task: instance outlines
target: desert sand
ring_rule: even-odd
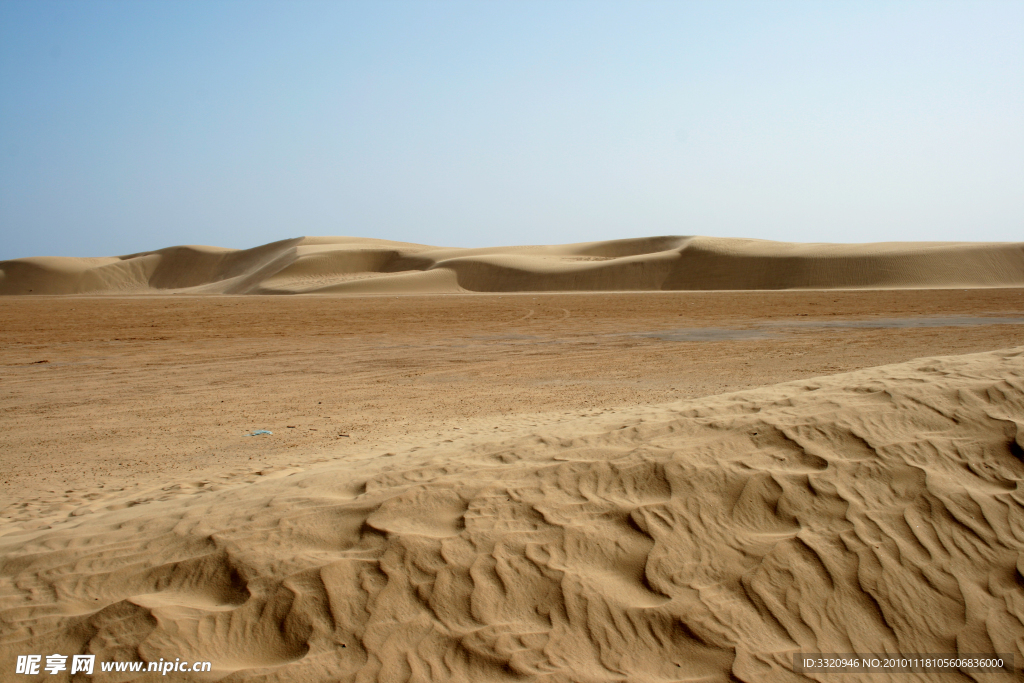
[[[802,245],[682,238],[444,255],[434,248],[392,244],[394,255],[374,261],[366,241],[321,238],[268,245],[262,254],[184,247],[109,260],[22,259],[0,263],[2,292],[34,294],[0,298],[0,455],[0,680],[34,680],[13,673],[18,654],[96,654],[98,660],[202,660],[214,663],[210,674],[102,674],[73,680],[381,681],[589,681],[1012,680],[1024,664],[1024,301],[1020,245]],[[1012,673],[829,674],[793,670],[792,653],[1013,653]],[[314,296],[239,295],[311,292]]]
[[[285,240],[246,250],[199,246],[180,246],[124,256],[99,258],[37,257],[0,261],[0,294],[52,294],[177,292],[199,294],[367,294],[449,292],[747,290],[776,289],[1006,287],[1024,287],[1024,243],[950,243],[800,244],[748,239],[668,236],[551,246],[529,246],[470,249],[436,247],[374,239],[339,237],[306,237]]]

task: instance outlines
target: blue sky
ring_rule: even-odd
[[[667,234],[699,234],[799,241],[1024,240],[1024,2],[887,2],[507,1],[342,2],[7,0],[0,2],[0,259],[34,255],[109,256],[188,243],[243,248],[298,235],[356,235],[451,246],[561,243]]]

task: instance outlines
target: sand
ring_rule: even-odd
[[[552,246],[526,246],[472,249],[444,248],[383,240],[345,237],[307,237],[285,240],[246,250],[199,246],[182,246],[116,257],[92,258],[37,257],[0,261],[0,294],[50,294],[178,292],[196,294],[369,294],[447,292],[755,290],[772,289],[1024,287],[1024,243],[946,243],[800,244],[748,239],[670,236]]]
[[[841,680],[1012,680],[1024,670],[1024,493],[1024,289],[966,286],[848,291],[700,291],[312,296],[155,296],[149,284],[134,296],[16,296],[0,298],[0,449],[4,466],[0,503],[0,680],[34,680],[13,674],[18,654],[93,654],[103,660],[209,660],[210,674],[103,674],[74,680],[381,681],[835,681],[835,676],[794,671],[793,652],[1013,653],[1015,673],[841,674]]]

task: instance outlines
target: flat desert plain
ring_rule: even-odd
[[[7,296],[0,298],[0,453],[0,680],[34,680],[14,673],[19,654],[93,654],[99,661],[210,661],[210,673],[101,673],[70,680],[381,681],[797,681],[838,679],[794,666],[794,653],[1011,654],[1001,674],[953,668],[923,673],[842,673],[841,680],[1020,680],[1024,657],[1024,288],[959,288],[777,291],[519,292],[269,296],[220,294]],[[35,679],[68,680],[67,670]]]

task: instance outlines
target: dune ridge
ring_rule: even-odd
[[[0,671],[25,651],[98,654],[99,658],[213,660],[213,679],[233,681],[685,681],[816,681],[792,670],[792,652],[1014,653],[1019,679],[1024,650],[1024,347],[994,352],[926,359],[688,401],[591,414],[493,441],[484,438],[276,473],[249,485],[211,492],[199,482],[167,486],[160,501],[144,503],[103,496],[47,531],[0,530]],[[922,680],[973,680],[966,673],[921,675]],[[905,680],[906,674],[876,675],[871,680]]]
[[[146,294],[173,292],[195,294],[353,294],[557,291],[638,291],[991,287],[1024,287],[1024,243],[940,243],[803,244],[747,239],[667,236],[550,246],[529,246],[471,249],[445,248],[375,239],[340,237],[307,237],[284,240],[246,250],[199,246],[181,246],[117,257],[90,258],[32,257],[0,262],[0,294]]]

